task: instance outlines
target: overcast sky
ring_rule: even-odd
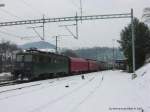
[[[80,12],[79,7],[79,1],[81,0],[0,0],[0,3],[4,3],[6,7],[1,7],[0,10],[0,22],[9,21],[23,20],[30,19],[37,19],[42,18],[43,13],[47,18],[60,17],[71,16],[75,16],[76,10],[78,13]],[[110,20],[101,20],[83,21],[81,25],[81,23],[79,23],[79,39],[77,40],[72,37],[60,37],[58,43],[59,47],[65,47],[73,49],[75,48],[90,47],[98,46],[99,47],[105,46],[112,47],[114,42],[114,46],[118,46],[117,42],[113,41],[114,40],[119,40],[120,38],[120,32],[130,21],[130,19],[112,19]],[[95,14],[99,15],[103,14],[122,13],[129,13],[132,7],[134,10],[134,16],[140,19],[141,20],[143,9],[150,6],[150,0],[82,0],[83,4],[83,15],[91,15]],[[15,43],[19,44],[23,44],[28,42],[39,41],[40,39],[33,30],[28,27],[34,26],[38,26],[41,24],[37,24],[35,25],[24,25],[20,26],[2,27],[0,29],[0,39],[10,40]],[[55,44],[55,38],[53,38],[53,36],[60,35],[69,35],[69,32],[62,27],[59,27],[59,25],[67,25],[74,24],[74,22],[63,22],[59,23],[50,23],[46,24],[45,29],[46,29],[45,36],[46,34],[45,40],[51,43]],[[75,27],[70,27],[71,31],[75,33]],[[37,30],[42,36],[42,29],[38,28]],[[25,39],[19,38],[21,37],[26,37]],[[8,33],[10,34],[5,34]]]

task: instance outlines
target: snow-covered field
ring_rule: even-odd
[[[0,87],[0,112],[142,112],[142,108],[146,112],[150,112],[150,73],[150,63],[137,71],[138,77],[132,81],[131,74],[125,73],[121,71],[106,71],[86,74],[84,80],[81,79],[81,76],[75,76],[62,78],[58,79],[54,79],[23,84],[10,86],[6,87]]]

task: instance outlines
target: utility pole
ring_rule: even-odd
[[[98,60],[98,48],[96,46],[96,60]]]
[[[45,38],[45,16],[43,14],[43,39],[42,40],[46,39]]]
[[[55,36],[56,40],[56,48],[55,51],[57,55],[58,52],[58,36]]]
[[[80,13],[82,18],[82,11],[83,13],[82,8],[82,0],[80,0]]]
[[[78,18],[77,20],[78,16],[76,12],[76,38],[77,40],[79,36],[78,32],[79,34],[78,29]],[[82,18],[82,17],[81,16],[81,18]]]
[[[82,4],[82,0],[80,0],[80,9],[81,21],[82,24],[82,16],[83,12],[82,9],[83,11]]]
[[[73,35],[56,35],[58,36],[53,36],[54,39],[55,37],[55,47],[56,45],[55,49],[55,53],[58,53],[58,37],[71,37]]]
[[[115,39],[111,40],[113,41],[113,69],[115,69],[115,54],[114,43]]]
[[[3,72],[3,69],[5,65],[4,64],[2,58],[3,57],[2,53],[3,55],[2,48],[0,48],[0,73]],[[6,5],[4,4],[0,4],[0,7],[4,7]],[[6,57],[4,58],[6,59]],[[5,60],[5,61],[6,61],[7,60]]]
[[[114,52],[114,44],[113,46],[113,70],[115,67],[115,63]]]
[[[135,36],[134,32],[135,34],[134,29],[134,22],[133,24],[134,20],[133,9],[131,9],[131,18],[132,32],[132,59],[133,63],[132,61],[133,70],[133,74],[136,75],[135,72]]]

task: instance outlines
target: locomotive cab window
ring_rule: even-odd
[[[33,55],[33,62],[34,62],[38,63],[39,61],[39,57],[35,55]]]
[[[24,55],[17,55],[16,60],[18,62],[22,62],[24,59]]]
[[[25,55],[24,61],[27,62],[32,62],[32,55]]]
[[[41,55],[39,58],[39,62],[42,63],[44,62],[43,57]]]

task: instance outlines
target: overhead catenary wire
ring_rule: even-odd
[[[19,38],[22,37],[15,34],[10,33],[3,31],[0,30],[0,33],[6,35],[15,37]]]
[[[1,12],[3,12],[12,17],[14,17],[20,20],[24,20],[24,19],[20,17],[9,11],[5,9],[0,9]],[[19,36],[15,34],[9,33],[4,31],[0,31],[0,33],[4,34],[5,35],[16,37],[22,39],[24,39],[28,37],[26,36],[22,37],[24,36]],[[36,36],[30,36],[30,38],[34,37]],[[25,1],[23,2],[27,4]],[[29,37],[27,38],[29,39]]]
[[[36,36],[29,36],[31,37],[23,36],[25,37],[14,34],[3,31],[0,31],[1,34],[7,35],[12,37],[16,37],[22,39],[24,39],[29,38],[27,39],[34,37]],[[12,17],[14,17],[20,20],[24,20],[24,19],[20,17],[9,11],[5,9],[2,9],[1,7],[0,11],[3,12],[8,15]]]
[[[75,35],[74,35],[72,31],[66,26],[65,27],[70,34],[76,39],[79,38]]]
[[[82,16],[81,18],[81,16],[65,17],[53,18],[37,19],[31,20],[17,21],[5,22],[1,22],[0,24],[1,28],[3,26],[11,26],[18,25],[33,24],[37,24],[45,22],[43,23],[49,23],[56,22],[54,23],[59,22],[66,22],[64,21],[68,22],[71,21],[69,22],[74,21],[81,21],[82,18],[82,22],[84,20],[89,20],[104,19],[110,19],[125,18],[131,18],[131,13],[123,13],[121,14],[113,14],[97,15],[92,15]]]
[[[29,8],[33,10],[32,11],[36,12],[38,14],[43,15],[43,13],[36,8],[34,7],[26,1],[24,0],[17,0],[22,3]]]
[[[22,3],[29,8],[37,14],[40,15],[44,16],[43,15],[48,18],[48,16],[46,16],[44,12],[42,12],[36,8],[34,7],[32,6],[34,5],[32,5],[28,2],[24,0],[17,0],[21,3]]]
[[[82,1],[84,0],[79,0],[79,5],[77,4],[72,0],[70,0],[72,4],[80,10],[80,12],[79,10],[81,17],[83,14],[83,2]]]
[[[32,11],[36,12],[38,14],[43,15],[43,37],[41,36],[35,28],[33,28],[34,32],[39,36],[41,40],[44,40],[45,36],[45,21],[44,23],[45,14],[43,13],[39,10],[32,6],[31,4],[24,0],[17,0],[22,3],[23,3],[23,4],[31,9],[32,9]],[[47,16],[46,15],[46,17],[47,17]]]
[[[33,28],[34,32],[39,36],[42,41],[43,39],[43,37],[39,34],[35,28]]]
[[[79,9],[80,8],[79,5],[78,5],[72,0],[68,0],[71,1],[72,4]]]
[[[24,19],[20,17],[7,10],[1,8],[0,11],[1,11],[5,13],[10,16],[15,17],[15,18],[23,20]]]
[[[5,31],[0,30],[0,33],[11,37],[16,37],[22,39],[27,39],[36,37],[38,36],[21,36],[11,33],[9,33]]]

